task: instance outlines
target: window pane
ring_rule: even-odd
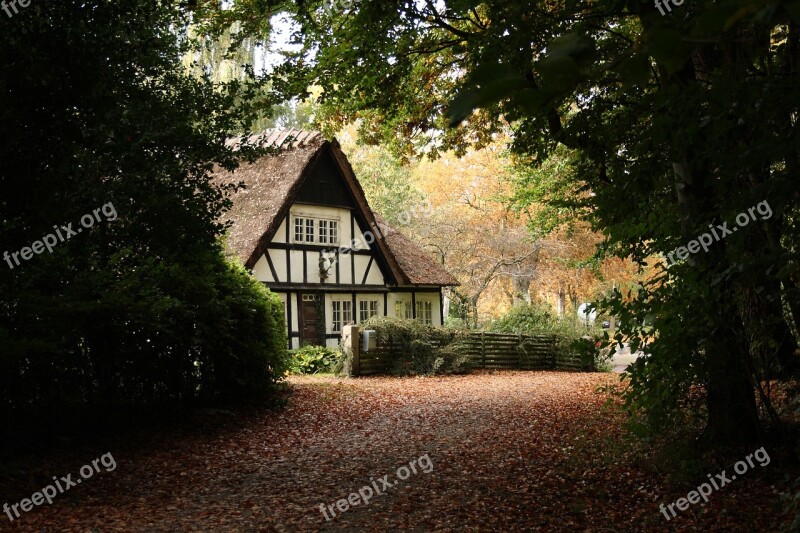
[[[304,219],[300,218],[295,218],[295,242],[303,242],[304,232],[303,230],[304,226]]]
[[[363,322],[375,316],[378,316],[379,304],[378,300],[372,300],[368,301],[359,301],[359,321]]]
[[[416,319],[421,323],[427,325],[433,325],[432,316],[432,302],[416,302]]]
[[[342,327],[341,302],[337,301],[333,301],[332,306],[333,314],[332,312],[333,322],[333,331],[337,332],[341,331]]]
[[[353,316],[352,301],[342,301],[342,318],[343,324],[347,324],[353,320]]]
[[[320,220],[319,223],[319,242],[322,244],[328,244],[328,221]]]
[[[329,244],[338,244],[338,222],[334,221],[330,221],[329,238]]]
[[[313,243],[314,241],[314,219],[306,219],[305,222],[306,233],[305,238],[306,242]]]

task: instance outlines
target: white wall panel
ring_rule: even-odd
[[[286,250],[269,250],[270,257],[278,277],[277,281],[284,283],[287,281],[287,275]]]
[[[266,257],[262,255],[256,264],[253,269],[253,274],[256,280],[269,283],[275,281],[272,275],[267,262]]]
[[[280,243],[286,243],[286,220],[285,217],[274,236],[271,242]]]

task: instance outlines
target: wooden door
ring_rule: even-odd
[[[318,302],[317,296],[313,294],[301,294],[299,297],[299,305],[300,311],[299,315],[300,323],[300,342],[301,346],[311,344],[315,345],[319,344],[320,335],[319,334],[319,325]]]

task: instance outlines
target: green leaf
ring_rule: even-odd
[[[796,23],[800,23],[800,1],[783,3],[783,7],[787,12],[792,21]]]
[[[691,56],[694,47],[692,44],[685,42],[683,35],[679,30],[663,27],[652,31],[647,35],[648,41],[646,49],[653,57],[671,73],[677,72]]]
[[[508,97],[513,93],[529,86],[529,82],[522,76],[509,67],[502,65],[484,65],[476,69],[466,86],[452,101],[448,112],[451,127],[455,127],[468,117],[475,109],[488,106],[498,102]]]
[[[648,54],[644,53],[637,53],[632,56],[621,63],[615,70],[620,76],[624,88],[628,89],[634,86],[644,86],[649,81],[651,74],[651,66]]]

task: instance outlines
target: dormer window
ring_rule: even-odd
[[[339,221],[335,220],[309,217],[307,216],[294,216],[294,242],[306,244],[335,245],[339,245]]]

